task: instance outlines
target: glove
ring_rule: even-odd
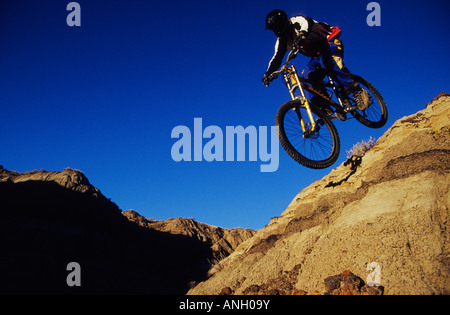
[[[262,79],[262,83],[266,86],[270,86],[269,85],[273,80],[272,76],[268,73],[266,72],[263,77]]]

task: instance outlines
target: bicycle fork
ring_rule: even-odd
[[[307,126],[300,112],[300,108],[296,108],[295,110],[297,114],[303,133],[303,138],[309,138],[310,135],[315,132],[317,127],[318,127],[312,114],[311,108],[308,100],[300,83],[297,72],[294,66],[292,65],[292,71],[288,74],[284,71],[284,81],[287,86],[292,99],[293,100],[299,99],[299,96],[296,96],[294,93],[297,88],[300,92],[301,96],[300,100],[302,105],[306,110],[311,123],[311,128],[307,128]]]

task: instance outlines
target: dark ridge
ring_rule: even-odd
[[[209,267],[208,259],[212,257],[211,249],[205,244],[189,237],[147,229],[127,220],[115,204],[101,195],[97,196],[68,189],[50,181],[30,181],[15,183],[7,181],[0,183],[0,246],[2,253],[0,261],[0,294],[172,294],[185,294],[189,288],[189,282],[203,280]],[[81,286],[68,287],[66,280],[71,270],[67,271],[67,265],[71,262],[78,262],[81,268]]]

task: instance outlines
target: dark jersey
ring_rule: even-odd
[[[288,37],[278,37],[275,46],[275,53],[270,61],[268,66],[267,73],[272,73],[277,70],[278,70],[287,51],[293,49],[294,41],[300,34],[302,32],[309,33],[314,25],[320,23],[309,17],[299,15],[291,18],[290,20],[292,28]],[[322,30],[323,34],[319,34],[325,38],[332,34],[333,27],[332,27],[325,23],[319,22],[325,27],[321,28],[314,27],[317,30]]]

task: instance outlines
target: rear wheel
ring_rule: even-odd
[[[368,94],[369,101],[367,107],[363,110],[358,109],[351,112],[355,119],[364,125],[371,128],[379,128],[383,127],[386,123],[388,118],[388,114],[387,107],[381,95],[372,84],[363,78],[359,76],[351,74],[350,76],[357,82],[358,82],[361,88],[365,90]],[[349,99],[352,105],[357,105],[356,100],[350,96]]]
[[[280,143],[288,154],[297,162],[307,167],[315,169],[322,169],[330,166],[338,159],[340,148],[340,140],[336,128],[329,118],[320,110],[312,108],[313,116],[317,126],[313,128],[306,110],[302,105],[301,101],[297,100],[293,100],[282,105],[277,112],[275,123],[279,128],[279,135]],[[303,130],[300,120],[304,120],[306,132]]]

